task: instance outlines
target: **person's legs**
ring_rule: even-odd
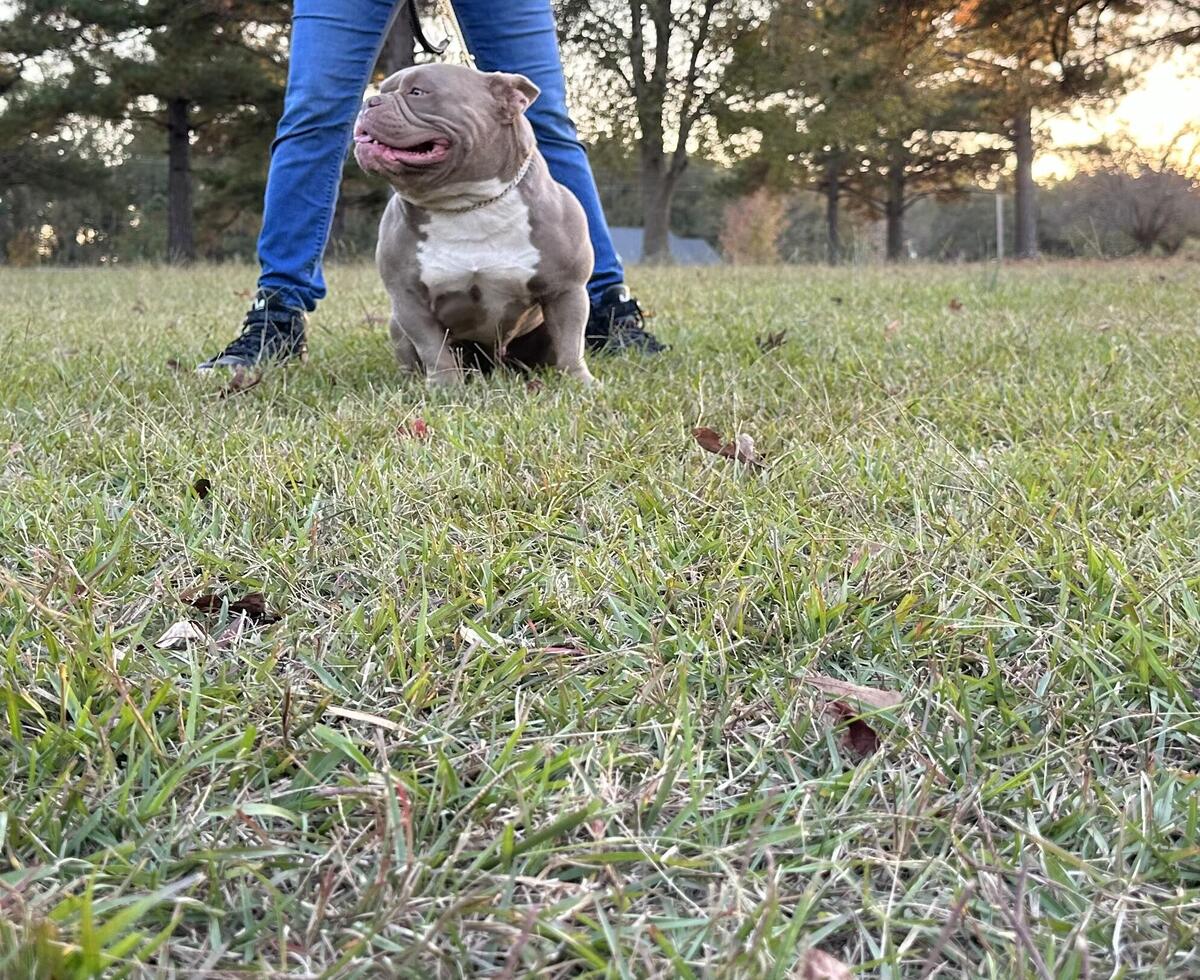
[[[554,178],[572,191],[584,207],[595,258],[594,273],[588,288],[594,305],[601,302],[606,290],[624,282],[624,272],[609,233],[592,172],[567,110],[565,83],[550,0],[454,0],[455,13],[479,69],[525,74],[542,92],[527,113],[542,153]]]
[[[295,0],[284,111],[273,142],[258,252],[261,269],[259,288],[271,293],[280,305],[311,311],[326,293],[321,265],[332,222],[341,177],[361,99],[396,7],[396,0]]]

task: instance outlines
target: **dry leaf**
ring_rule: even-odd
[[[184,369],[182,363],[175,358],[169,358],[166,362],[166,366],[173,371],[181,371]]]
[[[856,701],[871,708],[886,709],[897,707],[904,701],[900,693],[855,684],[816,673],[810,672],[801,677],[802,682],[815,687],[823,693],[840,700]]]
[[[545,390],[545,383],[539,378],[534,377],[529,379],[526,383],[525,387],[528,394],[535,394]]]
[[[788,330],[784,329],[777,332],[756,338],[756,344],[760,351],[766,353],[781,347],[786,343]]]
[[[902,325],[900,319],[894,319],[885,326],[883,331],[885,339],[890,340],[894,339],[899,333]]]
[[[397,427],[396,431],[398,436],[402,438],[410,438],[420,441],[426,440],[430,434],[430,429],[424,419],[420,418],[416,418],[410,422],[404,423]]]
[[[831,301],[836,305],[840,305],[844,303],[843,297],[835,295],[831,297]]]
[[[367,311],[364,315],[363,320],[364,324],[368,326],[373,326],[387,322],[388,317],[379,314],[375,314]]]
[[[140,299],[136,299],[131,308],[133,313],[138,314],[144,314],[146,311],[146,306]]]
[[[282,617],[269,610],[264,595],[259,592],[251,592],[238,599],[230,601],[228,606],[231,618],[244,617],[256,625],[269,625],[279,621]],[[200,612],[209,613],[220,612],[224,597],[214,593],[205,593],[189,600],[188,604]]]
[[[846,728],[842,735],[842,745],[858,756],[868,756],[877,751],[880,744],[879,736],[867,721],[863,719],[854,708],[842,701],[831,702],[830,708],[837,720],[846,723]]]
[[[200,477],[192,484],[192,491],[199,499],[203,500],[210,494],[212,485],[210,480],[204,477]]]
[[[841,961],[820,949],[812,948],[807,951],[793,973],[794,980],[852,980],[852,974],[849,968]]]
[[[698,427],[693,429],[693,437],[701,448],[710,453],[730,459],[752,468],[762,468],[766,463],[756,452],[753,440],[748,434],[737,434],[733,442],[725,443],[719,433],[709,427]]]
[[[952,298],[949,302],[948,307],[951,312],[960,312],[965,309],[965,305],[957,298]]]
[[[223,400],[242,393],[256,386],[262,382],[263,378],[262,372],[252,372],[238,367],[227,385],[218,392],[217,396],[218,400]]]
[[[239,298],[248,299],[251,297],[252,293],[251,289],[244,289],[240,290],[234,290],[234,296]]]
[[[215,638],[215,647],[223,650],[235,648],[251,626],[249,618],[244,613],[230,619],[230,620]]]
[[[172,625],[160,636],[155,645],[158,649],[171,650],[181,650],[186,648],[189,643],[197,643],[205,641],[207,635],[199,627],[187,620],[181,620]]]

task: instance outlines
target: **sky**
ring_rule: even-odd
[[[1049,146],[1038,162],[1036,174],[1039,179],[1063,178],[1071,174],[1070,164],[1063,154],[1054,152],[1054,148],[1093,144],[1103,138],[1124,132],[1132,136],[1139,145],[1148,149],[1166,147],[1180,131],[1189,130],[1192,135],[1180,143],[1185,152],[1195,146],[1200,137],[1200,52],[1180,52],[1154,65],[1117,102],[1094,109],[1048,117],[1041,121]]]

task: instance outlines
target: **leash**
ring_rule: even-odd
[[[474,67],[474,60],[470,52],[450,0],[436,0],[436,15],[443,24],[447,36],[435,44],[429,40],[424,31],[417,5],[417,0],[407,0],[408,15],[413,38],[423,52],[439,58],[443,57],[449,49],[452,38],[456,43],[455,60],[469,67]]]

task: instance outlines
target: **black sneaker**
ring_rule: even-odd
[[[274,300],[274,292],[260,290],[244,320],[242,332],[221,352],[198,365],[197,371],[206,371],[218,368],[251,368],[283,363],[297,358],[304,359],[307,355],[305,330],[306,316],[305,311],[278,305]]]
[[[586,346],[590,351],[615,353],[630,350],[636,350],[649,354],[657,354],[669,348],[644,328],[644,314],[636,300],[632,297],[624,284],[610,287],[602,295],[601,301],[592,307],[585,334]]]

